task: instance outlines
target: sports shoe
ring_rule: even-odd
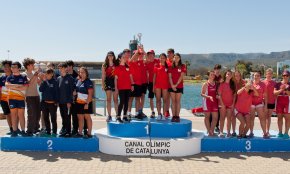
[[[225,137],[223,133],[221,133],[217,136],[220,138],[224,138]]]
[[[252,134],[251,132],[248,136],[248,138],[253,138],[254,136],[253,132]]]
[[[119,123],[123,123],[123,122],[120,117],[117,117],[116,121]]]
[[[144,114],[142,110],[141,112],[141,115],[143,119],[148,117],[147,116],[147,115]]]
[[[78,133],[74,135],[73,134],[73,138],[82,138],[83,136],[84,135]]]
[[[108,122],[112,121],[112,117],[110,116],[108,116],[106,120],[106,122]]]
[[[263,137],[265,139],[269,139],[270,137],[269,138],[268,134],[264,134]]]
[[[283,138],[284,135],[282,133],[278,133],[277,138]]]
[[[17,131],[13,131],[11,134],[11,137],[17,137],[18,135]]]
[[[220,131],[219,127],[216,127],[215,130],[215,132],[219,133]]]
[[[127,117],[128,116],[123,116],[123,122],[127,122],[126,123],[130,122]]]
[[[152,112],[150,118],[155,118],[155,112]]]
[[[26,136],[28,137],[32,137],[33,135],[34,134],[30,132],[26,132]]]
[[[237,136],[236,132],[234,132],[230,135],[233,137],[236,137]]]
[[[165,117],[164,115],[161,115],[161,120],[164,121],[169,117]]]
[[[180,121],[180,116],[176,116],[176,122],[179,123]]]
[[[85,135],[84,134],[83,138],[86,139],[92,138],[93,136],[89,134]]]
[[[289,139],[289,135],[288,134],[284,134],[283,137],[283,139]]]
[[[162,115],[160,113],[157,117],[157,121],[160,121],[162,119]]]
[[[27,137],[27,135],[25,131],[23,129],[21,132],[21,136],[23,137]]]
[[[140,113],[139,113],[134,117],[138,120],[142,120],[143,118],[142,114]]]
[[[231,138],[232,136],[232,134],[231,133],[227,133],[226,136],[227,138]]]
[[[52,137],[57,137],[57,134],[56,133],[52,133],[51,136]]]
[[[164,116],[167,118],[171,116],[170,115],[169,111],[166,111]]]

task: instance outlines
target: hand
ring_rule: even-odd
[[[131,91],[134,91],[134,86],[131,86]]]
[[[280,89],[285,90],[286,88],[286,84],[285,86],[284,84],[280,86]]]
[[[39,72],[37,71],[32,75],[37,76],[38,76]]]
[[[67,103],[67,108],[71,108],[71,103]]]
[[[212,96],[209,96],[210,101],[214,102],[214,101]]]
[[[103,92],[105,88],[102,84],[102,90]]]
[[[77,94],[75,90],[73,92],[73,96],[76,96]]]
[[[84,107],[85,110],[89,109],[88,108],[88,104],[85,104]]]

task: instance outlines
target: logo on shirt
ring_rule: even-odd
[[[129,71],[129,68],[126,68],[126,71]]]
[[[169,71],[167,70],[169,69],[165,68],[165,72]]]
[[[178,69],[178,72],[181,72],[181,69]]]
[[[53,84],[49,84],[49,87],[52,88],[55,86]]]
[[[65,84],[68,84],[68,80],[67,81],[66,79]]]
[[[23,83],[23,80],[21,79],[19,79],[19,83]]]

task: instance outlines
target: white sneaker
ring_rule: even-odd
[[[162,119],[162,115],[160,113],[157,118],[158,122],[159,121]]]
[[[167,120],[166,119],[164,115],[161,115],[161,120],[163,121]]]

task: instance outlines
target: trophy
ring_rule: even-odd
[[[138,33],[137,35],[138,39],[138,52],[139,54],[143,54],[143,44],[142,46],[141,41],[142,33]]]

